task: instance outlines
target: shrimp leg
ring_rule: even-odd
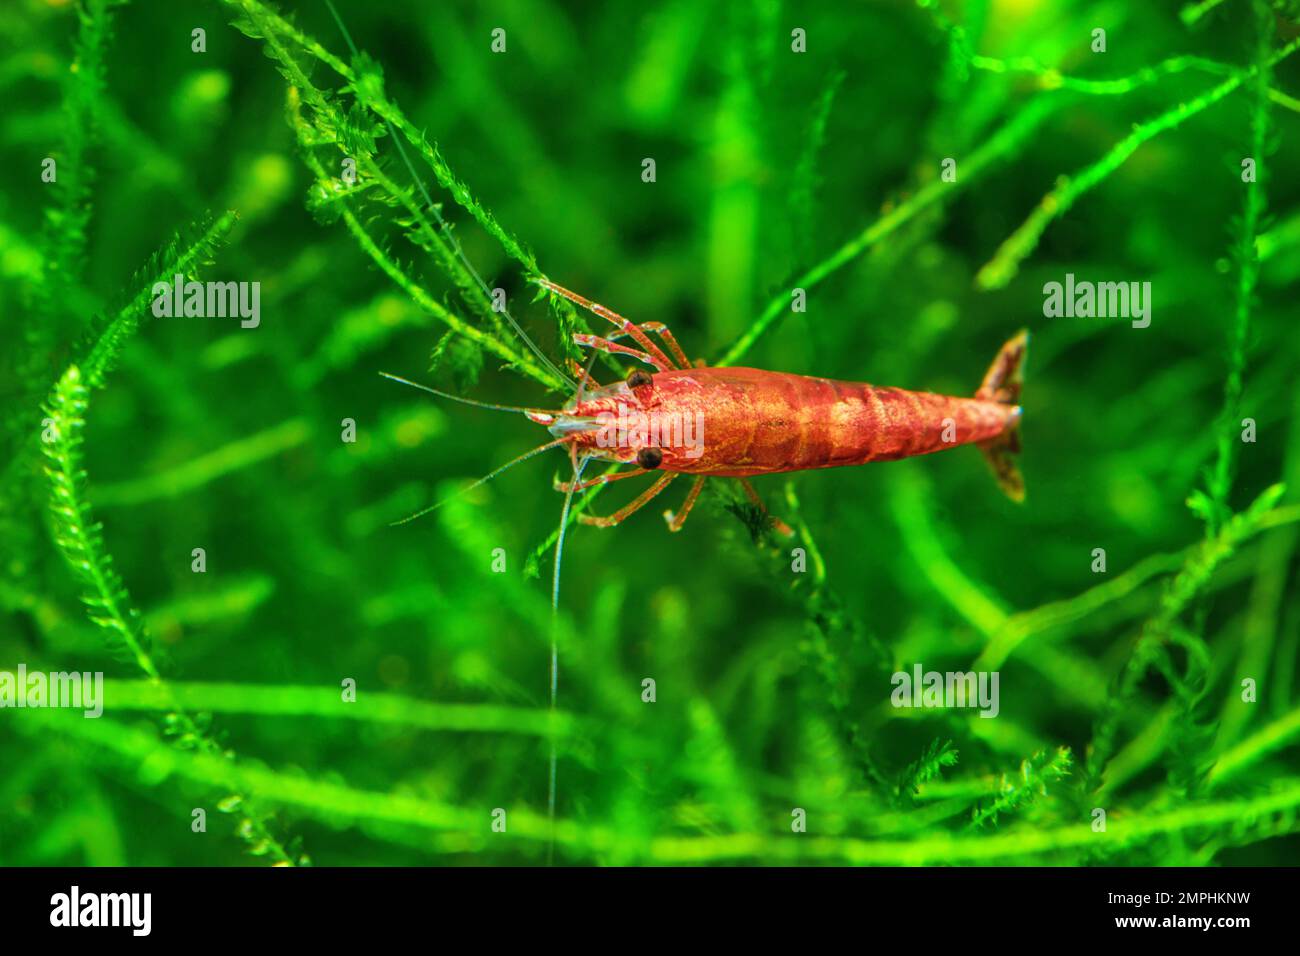
[[[537,278],[539,284],[614,324],[623,332],[633,337],[654,360],[648,363],[662,371],[676,367],[639,326],[622,316],[605,307],[544,278]],[[671,341],[671,332],[664,338],[680,357],[684,359],[684,354],[676,344],[675,340]],[[665,334],[666,329],[654,329]],[[682,367],[689,367],[689,362],[684,362]]]
[[[555,490],[566,493],[581,491],[593,487],[604,485],[614,481],[626,478],[639,476],[648,473],[648,469],[638,468],[633,470],[609,475],[603,475],[574,484],[573,482],[562,482],[557,479],[553,485]]]
[[[772,521],[774,530],[785,537],[791,537],[794,533],[788,524],[770,513],[765,506],[761,498],[748,479],[743,478],[738,479],[750,501],[757,507]]]
[[[684,501],[680,510],[675,513],[671,510],[665,510],[664,515],[669,531],[674,532],[680,531],[686,519],[698,498],[707,477],[702,475],[696,478]]]
[[[582,333],[574,333],[573,338],[574,344],[600,350],[609,354],[621,354],[628,355],[656,368],[657,372],[671,369],[671,365],[662,364],[651,355],[643,351],[631,348],[601,337]]]
[[[672,472],[665,472],[650,486],[640,495],[630,503],[607,517],[600,517],[583,514],[579,514],[579,522],[600,527],[614,527],[641,508],[664,489],[680,473]]]
[[[588,389],[600,389],[600,385],[585,367],[576,361],[570,358],[568,364],[571,371],[578,377],[580,390],[585,391]]]
[[[690,368],[692,365],[670,330],[661,322],[645,322],[637,326],[642,330],[657,334],[670,349],[680,368]],[[631,334],[627,332],[616,332],[607,338],[610,342]]]

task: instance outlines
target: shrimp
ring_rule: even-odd
[[[1013,456],[1019,452],[1020,392],[1029,332],[1021,330],[1001,347],[973,397],[958,397],[749,368],[692,366],[670,331],[660,322],[635,323],[548,280],[537,279],[538,284],[611,322],[618,330],[608,337],[574,334],[577,345],[612,354],[630,356],[656,370],[634,369],[625,381],[598,387],[585,369],[573,364],[580,377],[576,396],[559,411],[524,410],[530,420],[546,426],[555,440],[543,448],[566,444],[575,465],[593,458],[632,466],[631,470],[555,485],[566,494],[655,471],[658,476],[638,497],[609,516],[578,515],[582,523],[604,527],[616,526],[649,503],[681,474],[695,476],[680,510],[663,512],[670,531],[680,531],[708,477],[738,477],[753,504],[763,507],[748,479],[753,476],[899,460],[971,443],[980,447],[999,486],[1013,501],[1024,499],[1024,481]],[[774,518],[774,527],[785,534],[790,530]],[[640,348],[616,341],[629,336]],[[672,359],[650,336],[662,341]]]

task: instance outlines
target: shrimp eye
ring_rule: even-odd
[[[655,469],[659,467],[663,459],[663,455],[660,449],[653,447],[643,447],[637,453],[636,459],[639,466],[649,470]]]
[[[627,379],[627,383],[630,388],[634,389],[652,384],[652,377],[649,373],[642,369],[634,369],[629,375]]]

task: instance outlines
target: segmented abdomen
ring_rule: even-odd
[[[1018,409],[994,402],[745,368],[699,368],[655,374],[655,393],[663,408],[698,414],[703,422],[703,453],[694,461],[675,463],[674,469],[694,473],[739,476],[834,467],[910,457],[996,437],[1016,419]]]

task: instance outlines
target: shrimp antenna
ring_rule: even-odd
[[[558,695],[558,657],[557,636],[561,569],[563,549],[574,492],[581,479],[581,475],[592,456],[583,456],[579,462],[574,450],[574,478],[566,492],[557,537],[552,586],[552,627],[550,647],[550,688],[549,707],[552,715],[556,712]],[[548,776],[548,797],[547,802],[550,831],[548,842],[548,865],[553,862],[554,848],[554,831],[557,785],[557,746],[555,738],[551,735],[550,742]]]
[[[521,413],[525,414],[532,413],[551,415],[560,414],[551,410],[505,405],[483,402],[466,398],[432,388],[386,372],[380,371],[380,375],[396,382],[404,384],[436,396],[468,405],[487,409]]]
[[[492,480],[507,470],[545,451],[563,444],[570,439],[566,437],[561,437],[524,453],[463,488],[455,494],[400,520],[390,523],[390,526],[399,526],[415,520],[441,507],[445,504]]]
[[[574,478],[566,492],[557,539],[552,588],[552,613],[559,613],[560,574],[563,550],[574,491],[581,480],[581,474],[593,456],[588,454],[577,460],[575,450]]]
[[[426,207],[437,221],[440,231],[459,259],[484,293],[490,298],[493,294],[466,255],[426,188],[423,181],[416,171],[391,121],[383,116],[390,140],[394,143],[405,165],[423,197]],[[500,310],[522,342],[532,351],[546,368],[568,386],[574,387],[575,383],[549,359],[524,331],[503,304]],[[360,54],[358,48],[331,0],[324,0],[338,26],[354,59]]]

